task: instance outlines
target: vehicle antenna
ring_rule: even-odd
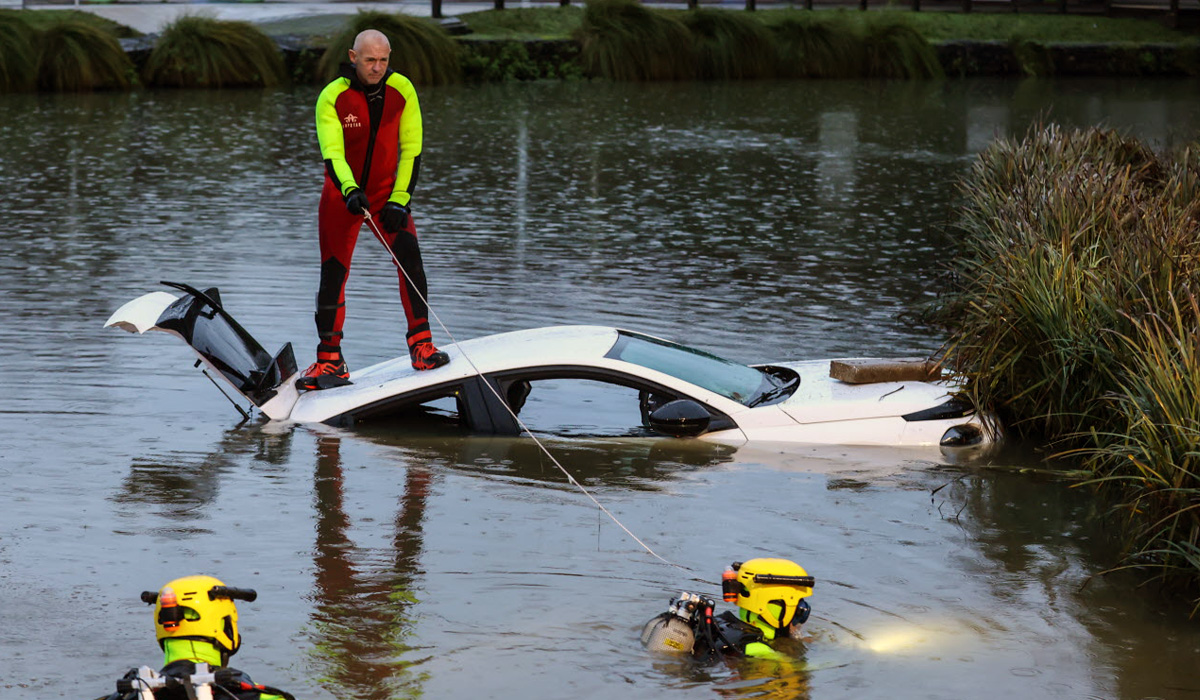
[[[539,448],[567,478],[569,483],[575,486],[621,529],[651,555],[666,565],[692,572],[690,568],[668,560],[657,553],[627,527],[589,492],[554,456],[517,415],[500,395],[492,384],[485,379],[482,383],[494,394],[498,401],[512,417],[524,432],[528,434]],[[380,231],[369,212],[364,212],[365,220],[375,237],[389,253],[394,263],[413,289],[425,304],[430,313],[441,329],[456,346],[458,342],[419,290]],[[483,374],[459,344],[459,352],[471,367],[473,371],[483,379]]]
[[[215,380],[208,372],[207,369],[201,368],[202,373],[234,407],[242,417],[242,421],[238,424],[239,426],[247,421],[251,418],[250,414],[239,405]],[[197,359],[193,367],[200,367],[202,361]]]

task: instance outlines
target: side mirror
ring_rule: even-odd
[[[705,432],[710,424],[711,416],[706,409],[694,401],[686,399],[679,399],[662,405],[649,414],[649,428],[655,432],[675,437],[695,437]]]

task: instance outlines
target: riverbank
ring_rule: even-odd
[[[840,10],[813,11],[778,9],[755,13],[701,9],[701,13],[715,13],[759,23],[777,37],[790,25],[803,27],[806,33],[851,33],[867,14],[872,21],[901,25],[928,44],[931,62],[947,77],[1004,76],[1148,76],[1174,77],[1200,75],[1200,39],[1155,21],[1082,16],[969,14],[884,10],[868,13]],[[85,6],[70,16],[103,18],[139,70],[147,59],[159,33],[144,33],[140,28],[161,28],[167,20],[198,13],[252,24],[275,41],[283,55],[288,77],[297,82],[323,82],[315,67],[337,33],[357,16],[347,10],[394,12],[429,17],[429,3],[364,3],[164,5],[119,5]],[[455,11],[470,10],[439,23],[452,34],[461,51],[461,75],[468,81],[490,81],[607,77],[581,62],[584,9],[578,6],[492,10],[481,4],[455,4]],[[735,66],[722,73],[747,77],[843,77],[847,76],[790,70],[760,70],[751,75]],[[687,19],[689,10],[654,10],[672,23]],[[813,62],[812,48],[805,46],[797,60]],[[929,77],[918,71],[916,75],[886,74],[877,77]],[[844,57],[834,57],[828,63],[845,67]],[[35,13],[44,16],[65,11],[44,9]],[[673,76],[677,79],[711,76]]]

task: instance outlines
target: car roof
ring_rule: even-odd
[[[428,385],[451,379],[456,375],[467,376],[474,375],[477,371],[487,373],[527,367],[566,365],[596,366],[607,363],[604,357],[617,340],[621,331],[613,327],[588,325],[564,325],[514,331],[475,338],[442,347],[450,356],[452,361],[445,369],[454,368],[458,371],[412,372],[429,380]],[[397,370],[408,364],[408,357],[403,357],[381,363],[364,369],[354,375],[356,379],[367,379],[383,373],[394,377]],[[465,355],[469,362],[453,361]]]

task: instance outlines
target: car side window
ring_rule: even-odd
[[[431,429],[464,430],[468,428],[468,414],[462,398],[462,387],[458,385],[449,385],[417,394],[403,395],[360,411],[354,416],[355,422],[379,425],[397,425],[424,431]]]
[[[593,436],[604,437],[649,435],[643,425],[641,393],[639,389],[594,379],[570,378],[517,380],[510,384],[507,393],[507,401],[528,429],[535,433],[562,436]]]

